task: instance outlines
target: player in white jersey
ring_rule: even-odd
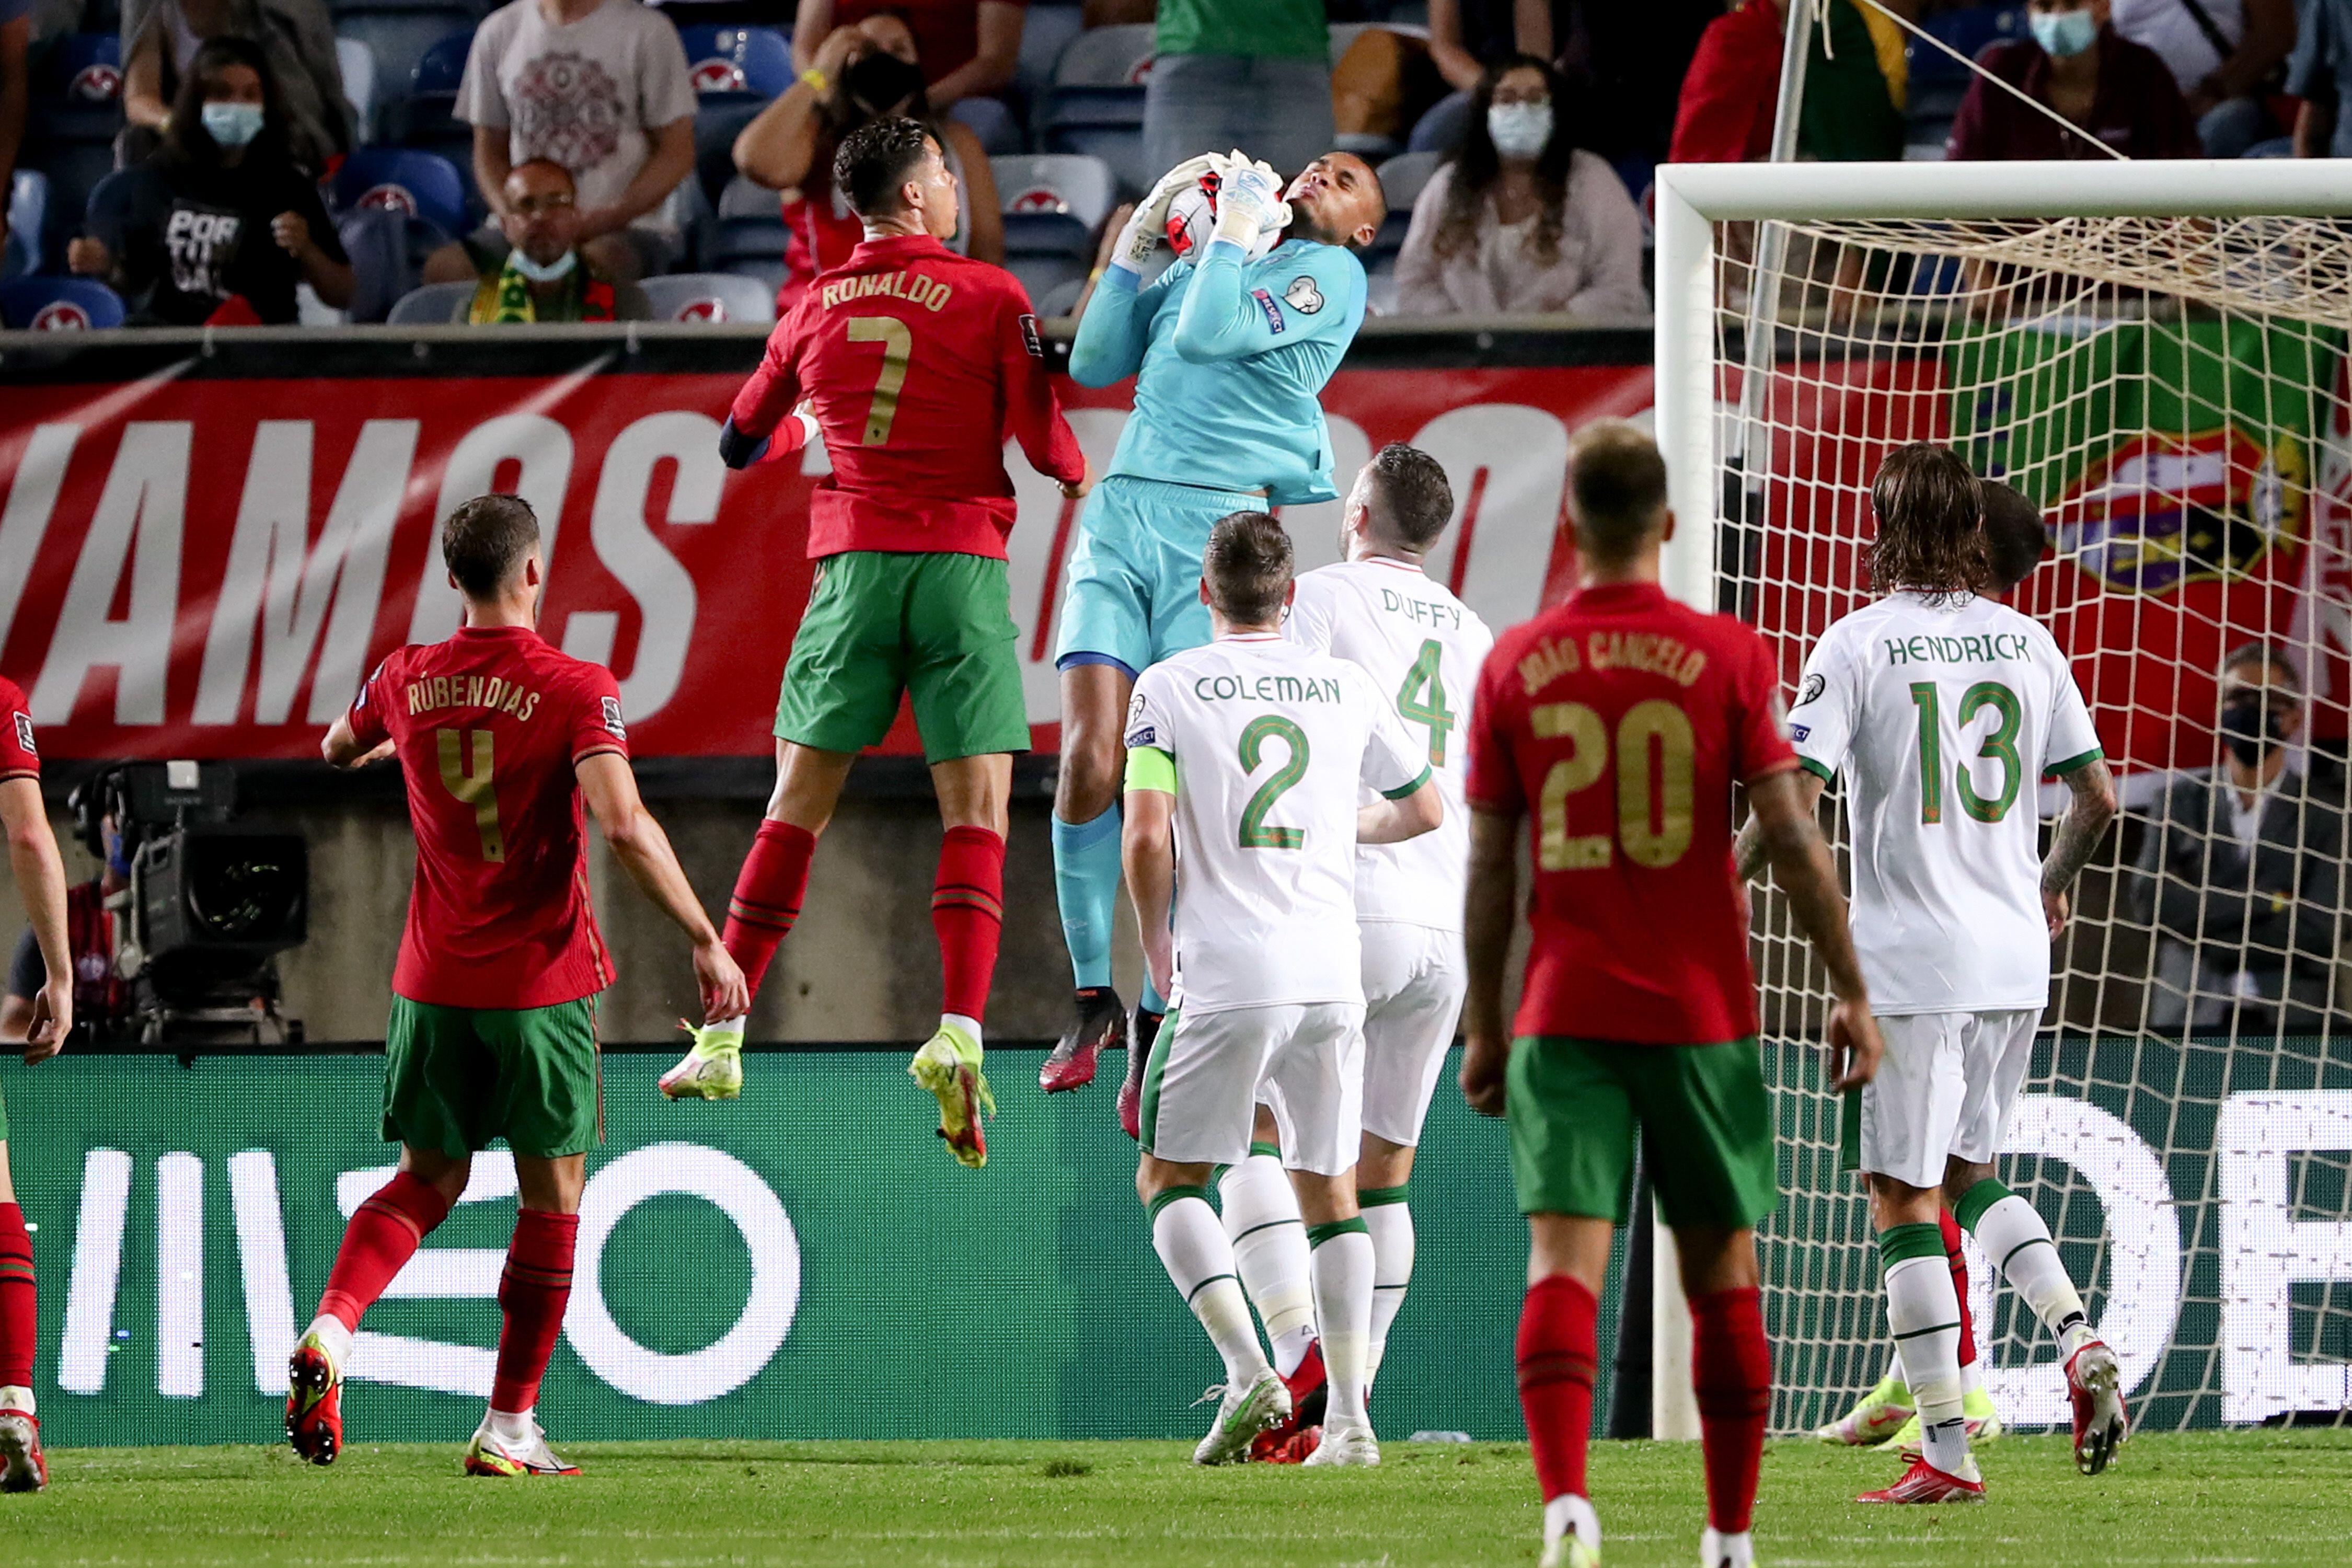
[[[1454,498],[1441,463],[1411,445],[1389,445],[1361,470],[1345,504],[1339,536],[1343,561],[1302,575],[1284,630],[1294,642],[1360,666],[1419,741],[1445,805],[1445,821],[1433,832],[1402,844],[1360,846],[1356,861],[1356,897],[1366,1006],[1362,1141],[1357,1168],[1358,1198],[1374,1242],[1376,1282],[1370,1373],[1376,1380],[1388,1336],[1412,1279],[1416,1239],[1408,1184],[1425,1114],[1456,1027],[1466,984],[1462,921],[1469,822],[1464,798],[1470,697],[1495,636],[1480,617],[1423,571],[1423,563],[1451,521]],[[1305,1251],[1290,1195],[1276,1157],[1255,1153],[1220,1180],[1220,1197],[1244,1283],[1276,1343],[1276,1367],[1288,1374],[1270,1300],[1284,1304],[1304,1295]],[[1290,1377],[1295,1400],[1302,1380]]]
[[[1238,511],[1215,524],[1204,552],[1203,587],[1215,640],[1157,664],[1139,677],[1129,712],[1123,865],[1152,983],[1175,1004],[1143,1085],[1138,1191],[1150,1212],[1154,1248],[1226,1364],[1222,1404],[1195,1461],[1216,1464],[1244,1458],[1255,1435],[1289,1414],[1291,1395],[1263,1351],[1238,1279],[1232,1244],[1206,1196],[1213,1168],[1246,1158],[1261,1086],[1275,1115],[1311,1249],[1310,1284],[1330,1381],[1323,1440],[1307,1463],[1374,1465],[1379,1453],[1366,1410],[1373,1280],[1372,1244],[1356,1202],[1353,1174],[1361,1127],[1363,997],[1354,893],[1356,845],[1400,841],[1439,826],[1444,809],[1424,755],[1360,668],[1286,641],[1278,627],[1293,590],[1289,539],[1269,515]]]
[[[2076,1463],[2087,1474],[2103,1469],[2127,1432],[2116,1361],[2095,1333],[2039,1214],[1997,1182],[1991,1163],[2032,1057],[2033,1033],[2049,997],[2050,944],[2068,917],[2068,891],[2116,811],[2116,792],[2089,716],[2063,654],[2041,625],[1974,592],[1987,581],[1979,481],[1949,448],[1921,443],[1891,453],[1874,482],[1875,580],[1885,596],[1830,626],[1809,658],[1790,721],[1792,742],[1817,793],[1843,769],[1852,832],[1855,942],[1886,1045],[1885,1060],[1849,1120],[1850,1158],[1865,1173],[1879,1236],[1891,1325],[1921,1423],[1922,1455],[1894,1487],[1864,1495],[1866,1501],[1926,1502],[1980,1499],[1983,1482],[1968,1447],[1958,1353],[1959,1308],[1936,1220],[1943,1201],[2058,1340],[2073,1394]],[[2046,859],[2040,855],[2035,785],[2049,773],[2064,778],[2074,796]]]

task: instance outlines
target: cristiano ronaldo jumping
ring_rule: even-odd
[[[1753,1227],[1776,1204],[1774,1122],[1758,1046],[1746,901],[1732,868],[1732,786],[1743,786],[1798,923],[1824,963],[1835,998],[1826,1023],[1837,1089],[1869,1079],[1881,1049],[1830,854],[1793,782],[1799,762],[1783,732],[1774,662],[1755,631],[1677,604],[1659,585],[1660,546],[1672,532],[1663,459],[1645,436],[1612,420],[1586,428],[1570,449],[1569,483],[1582,583],[1573,598],[1501,635],[1483,668],[1469,724],[1470,870],[1465,913],[1468,979],[1462,1088],[1474,1110],[1507,1117],[1518,1201],[1529,1222],[1532,1256],[1517,1348],[1517,1382],[1544,1502],[1545,1568],[1589,1568],[1600,1561],[1601,1530],[1585,1482],[1599,1307],[1615,1226],[1626,1221],[1637,1134],[1675,1247],[1693,1322],[1693,1376],[1702,1428],[1707,1507],[1700,1559],[1706,1568],[1745,1568],[1771,1382]],[[1504,977],[1517,911],[1520,823],[1534,811],[1532,938],[1512,1041],[1505,1032]]]
[[[1083,515],[1070,561],[1056,647],[1063,728],[1053,832],[1057,898],[1076,984],[1075,1017],[1040,1070],[1048,1093],[1077,1089],[1093,1080],[1099,1051],[1125,1042],[1129,1021],[1111,984],[1111,931],[1120,870],[1122,727],[1136,677],[1153,662],[1211,641],[1209,617],[1198,596],[1203,547],[1213,524],[1228,513],[1336,499],[1332,451],[1318,396],[1350,344],[1365,311],[1366,273],[1354,253],[1375,237],[1386,204],[1371,168],[1349,153],[1320,157],[1283,190],[1265,165],[1202,156],[1169,172],[1123,227],[1076,333],[1069,370],[1075,382],[1098,388],[1135,376],[1134,405],[1106,477]],[[1213,167],[1220,178],[1214,233],[1197,253],[1145,285],[1141,269],[1162,234],[1171,203]],[[1144,1061],[1166,1004],[1147,982],[1118,1105],[1122,1123],[1134,1134]]]
[[[396,755],[402,765],[418,857],[387,1024],[383,1135],[402,1144],[398,1173],[352,1215],[312,1322],[291,1355],[285,1429],[295,1452],[316,1465],[332,1464],[342,1446],[341,1390],[362,1317],[465,1192],[474,1154],[502,1139],[512,1152],[520,1207],[499,1293],[503,1317],[488,1410],[464,1459],[467,1474],[512,1478],[578,1474],[551,1451],[533,1408],[568,1304],[586,1153],[603,1136],[594,998],[615,976],[589,900],[583,803],[593,815],[615,861],[690,940],[705,1017],[741,1011],[744,983],[635,788],[616,682],[607,668],[562,655],[535,633],[544,571],[538,521],[520,497],[489,494],[464,503],[443,524],[442,556],[465,602],[465,625],[446,642],[399,648],[383,660],[321,743],[326,761],[346,768]]]
[[[1053,394],[1030,301],[1011,273],[948,250],[959,215],[957,183],[930,132],[912,119],[876,121],[843,139],[834,179],[861,216],[866,237],[839,269],[823,275],[771,337],[761,365],[736,397],[720,447],[730,468],[783,457],[821,435],[834,468],[811,502],[809,552],[819,567],[784,674],[777,714],[778,784],[735,888],[724,936],[754,992],[801,909],[814,850],[859,752],[882,741],[908,695],[946,826],[931,905],[944,974],[942,1018],[908,1070],[940,1101],[940,1133],[959,1163],[976,1169],[987,1160],[982,1119],[994,1109],[982,1069],[982,1018],[999,950],[1012,758],[1030,742],[1010,599],[1005,540],[1018,511],[1003,450],[1009,433],[1034,467],[1074,500],[1087,493],[1086,461]],[[694,1049],[661,1083],[671,1097],[730,1098],[740,1090],[742,1017],[698,1030]]]

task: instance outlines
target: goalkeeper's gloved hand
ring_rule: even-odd
[[[1202,154],[1177,165],[1160,179],[1145,200],[1135,207],[1121,231],[1109,262],[1139,275],[1156,246],[1164,238],[1169,211],[1178,194],[1196,184],[1202,175],[1221,162],[1215,154]]]
[[[1262,236],[1278,234],[1289,226],[1291,216],[1288,204],[1282,199],[1282,181],[1271,166],[1236,151],[1219,162],[1220,185],[1217,201],[1217,220],[1211,238],[1236,243],[1246,252],[1255,251]]]

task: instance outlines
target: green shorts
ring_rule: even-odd
[[[383,1134],[385,1139],[457,1157],[480,1151],[502,1137],[515,1153],[541,1159],[584,1153],[602,1142],[601,1079],[593,997],[528,1009],[467,1009],[422,1004],[394,994],[389,1022]]]
[[[1774,1122],[1754,1038],[1706,1046],[1671,1047],[1531,1036],[1514,1042],[1507,1070],[1507,1115],[1515,1177],[1521,1211],[1605,1218],[1622,1226],[1629,1217],[1637,1127],[1645,1142],[1647,1168],[1668,1225],[1749,1227],[1772,1210],[1778,1199]]]
[[[824,558],[792,649],[780,694],[774,733],[780,739],[828,751],[853,754],[882,742],[896,718],[902,692],[908,692],[928,762],[1028,751],[1030,740],[1005,562],[968,553],[848,552]]]

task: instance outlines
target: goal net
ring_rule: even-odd
[[[2137,1420],[2149,1429],[2344,1417],[2352,1392],[2352,985],[2336,983],[2347,946],[2344,758],[2352,693],[2352,412],[2345,348],[2352,329],[2352,194],[2294,169],[2219,164],[1790,165],[1661,172],[1659,420],[1683,516],[1715,516],[1668,565],[1676,591],[1754,623],[1773,645],[1792,697],[1804,657],[1828,624],[1869,601],[1869,484],[1885,453],[1906,440],[1946,441],[2042,510],[2050,547],[2011,602],[2053,632],[2090,703],[2126,805],[2077,891],[2075,920],[2053,953],[2053,997],[2001,1163],[2003,1179],[2039,1207],[2125,1369]],[[1827,993],[1777,890],[1757,900],[1758,970],[1782,1141],[1783,1205],[1762,1233],[1778,1387],[1772,1424],[1785,1433],[1831,1420],[1885,1372],[1892,1351],[1859,1179],[1840,1168],[1841,1102],[1823,1091],[1817,1039]],[[2275,648],[2299,687],[2283,776],[2245,813],[2244,798],[2215,789],[2222,664],[2250,643]],[[2053,1342],[1979,1255],[1970,1258],[1976,1326],[1990,1391],[2012,1425],[2063,1425],[2068,1405]],[[1834,784],[1823,812],[1843,858],[1845,816]],[[2063,786],[2043,784],[2044,819],[2063,808]]]

